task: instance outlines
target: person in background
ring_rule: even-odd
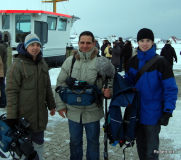
[[[48,122],[48,108],[50,111],[51,116],[55,115],[55,108],[56,108],[51,86],[49,74],[47,65],[42,56],[41,47],[41,43],[39,39],[36,34],[28,34],[25,39],[25,43],[20,43],[17,47],[18,54],[14,54],[13,58],[13,62],[7,71],[6,81],[7,109],[7,118],[6,123],[12,128],[17,124],[23,116],[30,124],[28,128],[32,133],[32,139],[34,148],[37,152],[36,156],[34,160],[44,160],[43,156],[44,152],[44,130],[46,130],[46,126]]]
[[[122,68],[123,62],[124,60],[122,52],[124,45],[124,41],[123,43],[122,37],[119,37],[119,39],[118,44],[121,50],[120,57],[120,63],[118,72],[122,72],[123,69]]]
[[[107,57],[110,61],[112,57],[112,49],[111,44],[112,43],[108,42],[107,46],[104,52],[106,59]]]
[[[104,39],[103,44],[101,47],[101,56],[105,56],[104,51],[107,46],[108,41],[106,39],[105,41]]]
[[[121,50],[119,46],[118,47],[118,42],[116,41],[114,42],[113,43],[112,54],[111,63],[113,64],[115,68],[115,72],[117,72],[117,68],[119,67],[120,63],[120,58]]]
[[[82,160],[83,156],[83,128],[85,128],[86,135],[87,139],[87,145],[86,160],[99,160],[100,158],[99,146],[100,126],[100,119],[104,117],[103,107],[98,107],[97,103],[93,102],[92,101],[92,105],[82,106],[78,104],[72,105],[65,103],[61,100],[58,93],[55,93],[56,108],[60,116],[64,118],[67,117],[68,121],[70,137],[70,160]],[[97,59],[98,50],[95,46],[94,35],[89,31],[85,31],[80,34],[79,39],[78,46],[79,44],[79,50],[73,51],[73,55],[75,55],[75,62],[72,69],[72,74],[70,75],[71,66],[72,62],[73,56],[68,57],[63,64],[60,71],[57,81],[56,87],[60,86],[63,87],[67,86],[66,81],[70,76],[78,81],[85,81],[89,84],[94,84],[97,77],[97,70],[95,66],[95,63]],[[99,78],[96,82],[97,87],[102,90],[103,93],[106,98],[110,98],[111,94],[111,90],[109,88],[103,89],[104,82],[102,78]],[[112,80],[108,81],[108,86],[112,87]]]
[[[0,88],[1,92],[0,103],[0,108],[5,108],[6,106],[6,102],[7,104],[6,100],[5,87],[5,80],[7,68],[7,47],[8,47],[7,43],[2,40],[2,34],[0,31],[0,56],[2,61],[3,67],[3,77],[0,77]]]
[[[130,85],[134,86],[138,89],[139,93],[140,112],[139,113],[140,117],[139,118],[139,124],[137,130],[137,139],[136,139],[138,155],[140,160],[159,160],[159,154],[155,151],[159,151],[159,134],[161,130],[161,126],[167,126],[169,122],[170,117],[172,117],[172,113],[175,108],[176,104],[178,90],[172,69],[167,61],[163,58],[161,58],[154,63],[139,79],[137,82],[135,77],[138,71],[150,60],[156,55],[155,48],[153,47],[154,41],[154,36],[152,30],[145,28],[138,31],[137,37],[138,47],[138,51],[137,55],[131,58],[128,64],[128,68],[126,71],[125,79],[130,83]]]
[[[161,56],[163,56],[170,64],[173,69],[173,59],[177,64],[177,56],[175,50],[171,45],[171,42],[168,40],[167,40],[165,45],[162,49],[160,55]]]
[[[95,46],[98,50],[98,52],[97,56],[99,57],[99,54],[100,46],[97,40],[95,38]]]
[[[124,69],[126,73],[127,66],[129,61],[132,56],[132,47],[131,42],[127,40],[127,42],[126,40],[122,51],[122,52],[124,60]]]

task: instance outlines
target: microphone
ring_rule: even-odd
[[[108,78],[113,78],[115,73],[115,69],[114,67],[108,58],[107,58],[103,56],[102,57],[98,57],[95,63],[96,67],[96,69],[101,76]]]

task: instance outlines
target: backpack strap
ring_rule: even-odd
[[[157,55],[156,55],[146,63],[138,72],[135,77],[136,78],[136,82],[138,82],[138,81],[143,74],[158,60],[162,58],[161,56]]]

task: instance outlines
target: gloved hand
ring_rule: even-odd
[[[169,121],[169,118],[172,117],[172,113],[164,112],[163,113],[162,118],[161,116],[157,123],[157,125],[160,125],[167,126]]]
[[[5,122],[9,127],[14,129],[16,124],[17,126],[18,124],[18,120],[16,119],[6,119]]]
[[[0,77],[0,83],[4,82],[4,77]]]

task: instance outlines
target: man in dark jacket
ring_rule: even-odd
[[[122,37],[119,37],[119,39],[118,44],[121,50],[120,57],[120,61],[119,70],[117,71],[122,72],[122,69],[123,57],[122,51],[124,46],[124,41],[123,43]]]
[[[38,159],[44,160],[43,156],[44,152],[44,131],[48,122],[48,113],[47,109],[49,109],[52,116],[55,114],[55,103],[53,95],[48,71],[48,67],[46,63],[42,57],[42,53],[40,49],[41,45],[40,41],[36,34],[28,34],[25,39],[25,43],[20,43],[17,47],[18,54],[15,54],[14,56],[12,65],[8,68],[6,82],[7,107],[7,118],[6,122],[10,127],[14,127],[23,116],[30,123],[29,128],[33,133],[32,139],[34,148],[37,152],[35,160],[40,160]]]
[[[173,69],[173,58],[174,60],[177,64],[177,57],[176,53],[174,49],[171,45],[171,42],[168,40],[167,40],[165,45],[162,49],[160,55],[164,57],[170,64]]]
[[[138,51],[137,55],[131,58],[128,65],[129,67],[126,73],[125,77],[128,82],[133,86],[137,88],[139,92],[140,106],[140,113],[136,144],[137,142],[137,149],[140,160],[158,160],[159,142],[159,134],[161,129],[161,125],[167,126],[169,122],[169,118],[172,117],[172,113],[175,108],[177,98],[178,88],[175,81],[174,77],[173,72],[168,62],[163,58],[161,58],[154,63],[137,81],[135,77],[138,71],[151,59],[156,55],[155,48],[153,47],[154,41],[154,37],[153,33],[150,29],[144,28],[138,32],[137,37],[138,46]]]
[[[112,55],[111,63],[115,66],[115,72],[117,72],[117,68],[119,67],[120,63],[120,58],[121,50],[119,46],[117,41],[115,41],[114,43],[113,41]]]
[[[129,60],[132,56],[132,51],[131,42],[127,40],[127,42],[126,40],[123,48],[122,53],[124,60],[124,69],[126,73],[127,65]]]
[[[101,47],[101,56],[105,56],[104,52],[106,47],[107,47],[108,41],[109,40],[105,40],[104,39],[103,44]]]
[[[1,93],[0,100],[0,108],[4,108],[6,105],[6,101],[5,86],[5,78],[4,78],[6,76],[7,64],[7,49],[8,45],[2,40],[2,35],[0,31],[0,54],[2,61],[3,65],[4,77],[1,77],[0,78],[0,89]]]

